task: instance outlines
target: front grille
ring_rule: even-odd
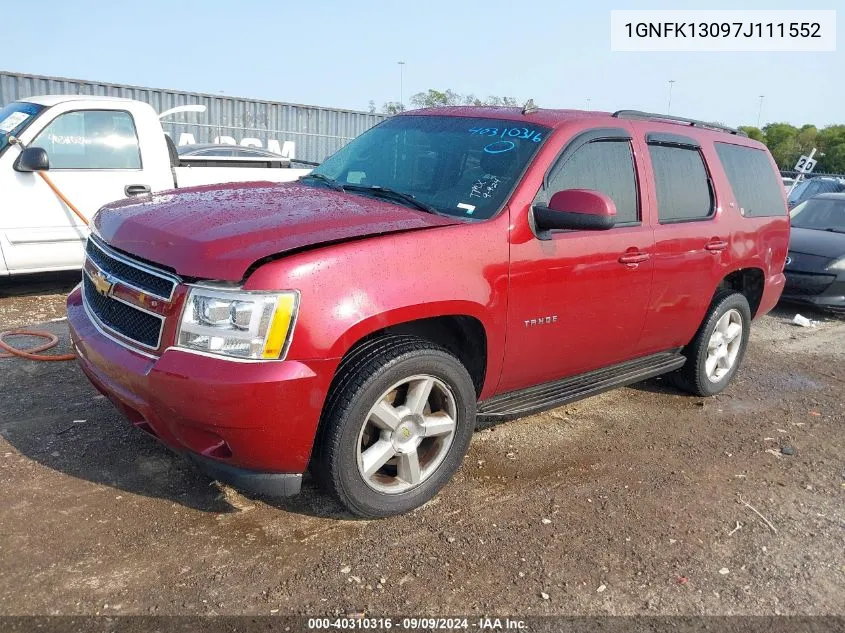
[[[104,326],[125,337],[152,349],[156,349],[159,345],[159,340],[164,320],[142,311],[108,296],[104,296],[97,291],[88,275],[84,273],[83,280],[84,299],[87,305],[94,315]]]
[[[786,272],[786,282],[783,294],[795,296],[812,296],[822,294],[836,279],[835,275],[821,274]]]
[[[103,272],[139,289],[165,300],[169,300],[175,287],[176,282],[165,275],[129,262],[119,254],[111,252],[108,248],[98,243],[95,238],[89,238],[86,248],[87,255]]]

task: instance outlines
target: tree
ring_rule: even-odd
[[[444,91],[440,91],[435,89],[430,89],[425,92],[417,93],[411,96],[410,100],[411,104],[418,108],[424,108],[448,106],[463,105],[481,106],[485,105],[492,106],[502,106],[515,107],[519,105],[517,100],[512,97],[489,96],[482,100],[472,93],[464,95],[455,92],[450,89]]]
[[[410,103],[419,108],[423,108],[449,106],[461,105],[464,100],[463,96],[448,89],[442,92],[434,89],[430,89],[426,92],[416,93],[410,97]]]
[[[787,123],[772,123],[764,126],[763,131],[765,135],[765,142],[776,162],[783,170],[785,165],[792,163],[788,168],[790,168],[795,164],[794,160],[790,161],[793,157],[797,159],[800,153],[796,153],[797,148],[796,137],[799,129]]]
[[[765,142],[765,135],[762,130],[754,126],[739,126],[738,129],[746,133],[748,137],[761,142]]]
[[[488,96],[483,105],[495,106],[512,107],[519,107],[520,105],[516,99],[512,97],[504,97]]]
[[[394,115],[404,111],[405,109],[404,105],[398,102],[391,102],[393,101],[384,103],[382,109],[382,113],[390,115]]]
[[[831,125],[819,131],[817,137],[817,144],[819,151],[824,154],[819,160],[819,166],[816,170],[837,173],[845,173],[845,125]]]
[[[739,128],[751,138],[766,143],[780,169],[791,170],[801,155],[808,155],[814,147],[818,150],[815,156],[818,162],[815,172],[836,173],[845,173],[845,125],[833,125],[820,129],[811,124],[805,124],[799,128],[787,123],[770,123],[761,130],[752,126],[743,126]]]

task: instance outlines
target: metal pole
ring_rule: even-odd
[[[399,99],[400,106],[400,110],[404,112],[404,105],[403,101],[404,97],[403,80],[403,74],[405,62],[403,61],[398,61],[397,63],[400,67],[400,101]]]
[[[758,130],[760,128],[761,120],[761,116],[763,104],[763,102],[765,95],[760,95],[759,98],[760,99],[758,111],[757,126]]]
[[[675,80],[670,80],[668,81],[669,87],[668,103],[667,108],[667,115],[670,114],[671,110],[672,91],[673,85],[675,82]]]
[[[591,98],[587,97],[589,98],[586,98],[586,110],[589,111],[590,109]]]

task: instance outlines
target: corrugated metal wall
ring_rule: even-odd
[[[133,86],[0,72],[0,107],[12,101],[35,95],[54,94],[79,94],[124,97],[150,103],[158,113],[179,105],[196,104],[206,105],[205,113],[182,113],[170,116],[162,122],[165,130],[178,144],[185,134],[191,134],[197,143],[214,142],[215,137],[228,136],[240,144],[245,139],[258,139],[263,147],[273,146],[275,141],[283,149],[286,142],[294,142],[295,158],[320,162],[355,137],[385,118],[383,115],[286,103],[254,100],[226,96],[146,88]]]

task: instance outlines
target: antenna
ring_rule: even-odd
[[[178,113],[189,112],[197,112],[201,113],[206,111],[206,106],[198,104],[190,104],[175,107],[167,110],[158,115],[159,119]]]
[[[524,105],[522,110],[522,114],[524,115],[536,113],[539,109],[534,103],[533,99],[528,99]]]

